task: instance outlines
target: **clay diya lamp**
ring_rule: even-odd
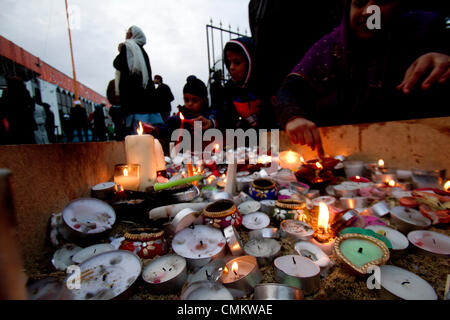
[[[275,206],[271,214],[272,220],[277,224],[284,220],[290,219],[295,220],[306,221],[308,218],[304,212],[305,207],[306,209],[306,204],[304,201],[292,199],[287,199],[281,200],[276,201]]]
[[[337,238],[334,245],[334,249],[338,258],[344,262],[346,267],[353,273],[357,275],[363,276],[367,274],[367,269],[372,266],[379,266],[384,264],[390,259],[389,250],[384,242],[374,237],[361,234],[349,233]]]
[[[231,225],[236,228],[240,227],[242,223],[242,217],[236,206],[232,200],[219,200],[205,207],[203,210],[204,224],[212,226],[219,229],[224,229]]]
[[[273,180],[265,178],[258,178],[260,179],[255,179],[252,183],[249,189],[249,194],[253,199],[257,201],[266,200],[273,200],[277,198],[277,191],[276,184]]]
[[[164,237],[164,231],[160,229],[154,228],[137,228],[129,231],[124,234],[125,240],[121,244],[119,249],[123,250],[127,250],[133,252],[143,259],[152,259],[156,256],[161,256],[166,254],[168,250],[168,246],[166,241]]]

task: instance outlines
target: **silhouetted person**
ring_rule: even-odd
[[[93,128],[93,140],[96,141],[105,141],[106,139],[106,129],[104,111],[103,106],[104,108],[104,104],[98,104],[95,106],[95,110],[93,114],[94,127]]]
[[[43,102],[42,106],[44,107],[46,115],[46,119],[45,126],[49,142],[51,143],[55,143],[56,142],[55,131],[55,120],[54,115],[49,104]]]
[[[212,81],[210,87],[211,102],[211,106],[219,109],[222,110],[224,105],[225,99],[225,90],[223,85],[222,84],[222,70],[219,70],[214,73]]]
[[[88,132],[87,128],[88,124],[86,111],[84,107],[82,107],[81,102],[75,100],[74,105],[74,106],[71,110],[70,118],[72,127],[72,130],[76,130],[77,131],[77,135],[79,139],[79,142],[83,142],[83,135],[82,133],[83,131],[86,138],[86,143],[88,140]]]
[[[163,118],[164,122],[166,122],[170,115],[171,111],[171,103],[174,99],[174,97],[169,86],[164,83],[163,82],[163,78],[159,75],[155,75],[154,80],[155,85],[156,83],[156,100],[158,104],[162,118]]]
[[[7,88],[0,101],[0,112],[3,116],[3,122],[7,132],[6,143],[9,144],[34,144],[35,142],[34,132],[37,128],[34,118],[34,114],[35,106],[34,102],[25,86],[24,81],[19,77],[12,77],[7,80]]]

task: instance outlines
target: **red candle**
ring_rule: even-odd
[[[349,179],[351,182],[366,183],[370,182],[370,180],[364,177],[356,176],[352,177],[349,178]]]

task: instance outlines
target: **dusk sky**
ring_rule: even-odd
[[[230,24],[235,32],[239,26],[240,33],[250,33],[248,22],[248,0],[166,0],[162,1],[148,0],[69,0],[69,6],[73,6],[80,14],[79,22],[73,21],[76,25],[72,32],[72,38],[77,76],[78,80],[102,95],[106,95],[106,87],[109,81],[114,78],[113,60],[118,53],[117,48],[118,44],[124,41],[126,30],[133,25],[139,26],[146,33],[147,41],[146,50],[149,55],[153,73],[162,75],[165,83],[170,86],[175,97],[172,107],[174,111],[176,106],[182,103],[182,90],[187,76],[194,74],[206,83],[208,79],[208,61],[206,39],[206,26],[212,18],[216,26],[221,21],[226,29]],[[72,76],[72,71],[64,0],[0,0],[0,34],[67,75]],[[220,58],[219,42],[216,42],[216,61]],[[224,40],[229,40],[227,35]]]

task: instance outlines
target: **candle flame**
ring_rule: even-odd
[[[354,177],[358,180],[360,180],[362,178],[359,176]]]
[[[233,262],[231,269],[233,273],[237,274],[238,272],[238,264],[235,260],[235,262]]]
[[[185,118],[181,112],[179,114],[180,119],[183,121],[185,120]]]
[[[394,180],[389,180],[388,185],[391,187],[395,187],[396,184]]]
[[[321,170],[323,169],[323,166],[319,163],[321,162],[316,162],[316,167]]]
[[[214,147],[215,151],[218,152],[219,152],[220,145],[218,144],[217,143]]]
[[[444,185],[444,189],[446,192],[450,192],[450,180],[448,180]]]
[[[124,192],[125,191],[123,186],[122,185],[118,185],[117,188],[118,188],[118,192]]]
[[[127,177],[128,175],[128,170],[125,168],[123,171],[123,175]]]
[[[224,269],[224,273],[229,273],[229,270],[227,266],[225,266]]]
[[[297,162],[297,154],[295,152],[291,151],[289,151],[286,155],[286,160],[287,162],[292,164],[296,162]]]
[[[319,206],[318,226],[319,230],[321,227],[326,233],[328,230],[329,214],[329,210],[326,204],[320,201]]]
[[[305,161],[303,157],[304,156],[300,156],[300,159],[301,163],[305,163]]]
[[[139,121],[139,128],[137,130],[138,135],[141,136],[143,135],[143,130],[144,132],[143,126],[141,121]]]
[[[212,175],[207,178],[207,182],[208,184],[212,184],[212,182],[217,178],[213,175]]]
[[[378,160],[378,166],[382,168],[384,167],[385,163],[383,159],[379,159],[381,160]]]

